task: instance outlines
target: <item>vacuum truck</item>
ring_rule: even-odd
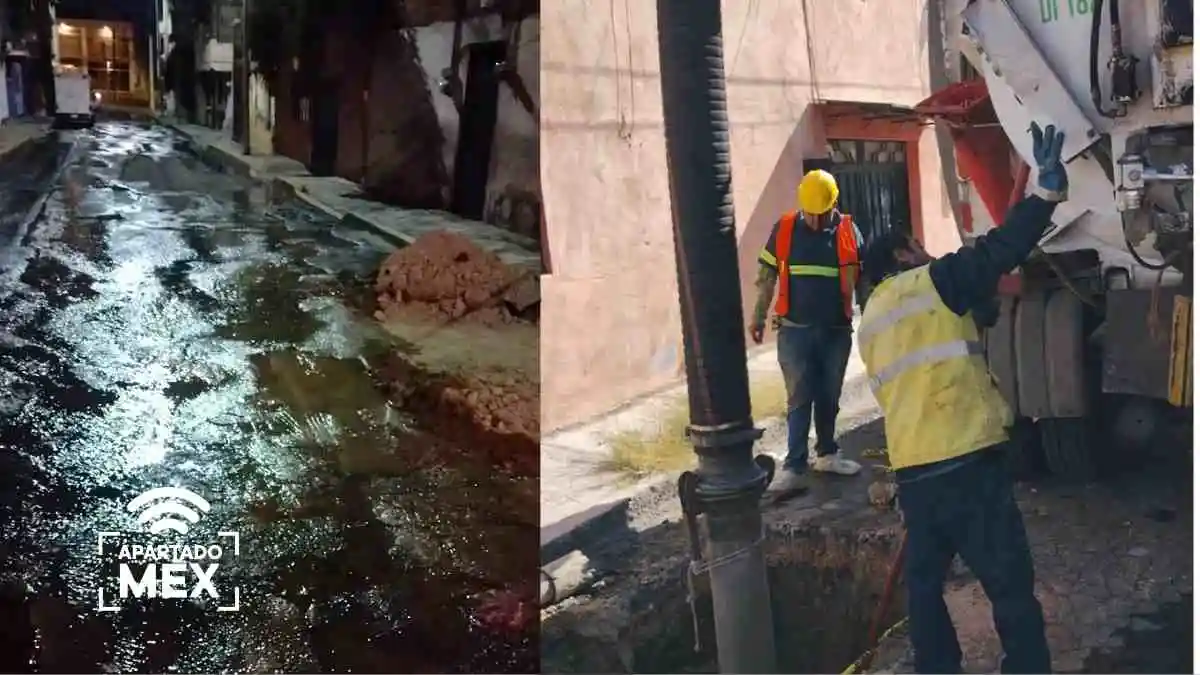
[[[1002,281],[999,319],[986,331],[985,344],[993,375],[1018,415],[1020,432],[1028,434],[1020,462],[1039,464],[1067,480],[1089,480],[1119,459],[1143,453],[1165,421],[1190,415],[1192,402],[1193,84],[1193,0],[945,0],[941,16],[945,71],[930,78],[945,85],[916,107],[923,116],[937,121],[939,143],[958,227],[964,243],[1000,225],[1009,206],[1024,196],[1037,181],[1029,129],[1033,122],[1065,131],[1064,159],[1070,180],[1069,200],[1061,204],[1033,259]]]

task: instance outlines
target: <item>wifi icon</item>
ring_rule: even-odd
[[[158,487],[143,492],[129,502],[126,508],[131,513],[141,512],[136,519],[138,524],[154,535],[169,529],[185,536],[191,526],[198,522],[211,508],[210,503],[199,495],[185,488],[175,487]]]

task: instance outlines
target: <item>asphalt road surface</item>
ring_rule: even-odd
[[[360,279],[370,278],[383,252],[339,231],[334,222],[295,203],[271,203],[260,186],[205,168],[170,130],[131,122],[111,122],[86,131],[62,132],[0,165],[0,578],[0,672],[537,672],[536,645],[480,621],[479,607],[534,565],[536,523],[511,523],[514,499],[536,504],[536,484],[470,465],[412,465],[403,450],[422,444],[420,425],[377,395],[369,365],[382,340],[343,301]],[[184,487],[207,501],[169,500],[130,513],[126,505],[147,489]],[[132,597],[151,561],[153,573],[179,577],[156,590],[180,589],[187,597]],[[530,561],[506,546],[528,530]],[[160,565],[182,560],[180,572]]]

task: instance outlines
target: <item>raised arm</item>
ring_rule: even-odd
[[[1001,226],[977,239],[973,247],[965,247],[933,261],[929,268],[931,278],[944,303],[959,316],[988,304],[995,298],[1000,278],[1026,260],[1051,224],[1051,218],[1057,203],[1067,199],[1067,176],[1061,161],[1063,134],[1048,126],[1044,135],[1035,123],[1030,130],[1034,138],[1034,153],[1039,172],[1034,194],[1013,205]]]
[[[945,304],[957,314],[962,315],[989,302],[995,297],[1000,278],[1026,260],[1051,222],[1050,218],[1056,205],[1036,196],[1030,196],[1015,205],[1009,212],[1002,225],[977,239],[973,247],[963,247],[930,263],[929,272],[934,285]]]

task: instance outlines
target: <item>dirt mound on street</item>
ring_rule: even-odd
[[[502,466],[520,475],[536,476],[539,469],[539,422],[540,412],[538,382],[522,374],[507,372],[492,372],[456,376],[426,373],[403,355],[392,352],[380,366],[380,374],[390,398],[402,408],[412,413],[427,430],[439,437],[461,446],[467,451],[484,455],[494,466]]]
[[[529,299],[530,275],[507,265],[495,254],[484,250],[465,237],[451,232],[440,231],[423,235],[411,245],[390,255],[381,267],[376,282],[378,307],[377,318],[383,321],[413,313],[444,322],[468,321],[490,325],[501,325],[521,321],[520,313],[536,301]]]
[[[522,475],[537,476],[540,403],[538,382],[536,308],[538,301],[536,276],[509,265],[460,234],[442,231],[423,235],[411,245],[390,255],[380,268],[376,279],[374,316],[407,348],[390,352],[378,366],[378,376],[389,397],[402,409],[414,414],[422,427],[479,458]]]

